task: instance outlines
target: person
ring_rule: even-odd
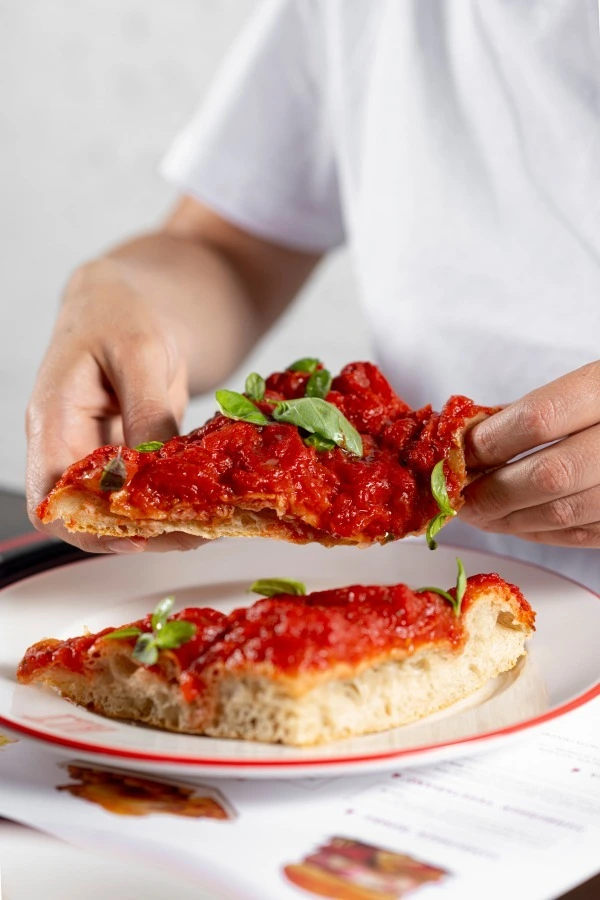
[[[467,443],[470,464],[486,473],[470,487],[462,516],[441,533],[444,540],[540,562],[600,591],[600,362],[597,357],[600,328],[600,183],[596,174],[600,135],[600,47],[597,3],[587,0],[307,0],[266,0],[234,45],[205,104],[168,153],[161,170],[181,191],[180,201],[161,227],[82,265],[69,280],[55,330],[29,405],[28,503],[35,524],[35,507],[66,467],[102,443],[168,438],[176,432],[189,396],[219,386],[278,317],[327,253],[345,243],[351,248],[376,360],[404,398],[415,407],[431,401],[437,408],[454,392],[504,409],[474,428]],[[183,535],[131,541],[68,534],[52,525],[46,530],[95,553],[191,547],[198,542]]]

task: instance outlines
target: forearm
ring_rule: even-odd
[[[202,392],[222,382],[237,365],[269,323],[264,311],[254,301],[248,287],[225,255],[201,241],[159,232],[132,240],[114,249],[101,258],[81,266],[71,279],[65,293],[65,306],[78,304],[88,308],[85,313],[93,316],[92,307],[110,297],[112,303],[134,303],[141,307],[142,317],[139,321],[139,332],[152,323],[157,323],[173,336],[188,365],[190,393]],[[119,328],[118,314],[113,327]]]

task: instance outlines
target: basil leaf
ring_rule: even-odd
[[[312,397],[325,398],[329,392],[331,387],[332,379],[331,373],[326,369],[316,369],[311,375],[306,386],[305,397]]]
[[[158,659],[158,650],[154,636],[149,633],[144,633],[139,636],[133,651],[133,658],[144,665],[149,666],[154,665]]]
[[[309,446],[313,446],[317,451],[328,451],[333,449],[337,446],[334,441],[324,438],[317,434],[312,434],[304,439],[304,443]]]
[[[435,593],[443,597],[450,602],[454,611],[457,616],[460,614],[462,601],[466,590],[467,581],[464,567],[460,558],[456,558],[458,571],[457,578],[455,595],[454,597],[448,592],[440,588],[428,586],[417,589],[416,593],[429,592]]]
[[[269,420],[255,405],[252,401],[241,394],[228,390],[217,390],[215,395],[222,414],[235,420],[243,421],[259,425],[264,425],[269,424]]]
[[[435,550],[438,546],[434,538],[444,526],[446,524],[448,517],[445,513],[440,513],[428,522],[426,533],[426,540],[430,550]]]
[[[148,441],[150,442],[145,442],[138,445],[134,448],[136,451],[145,453],[148,452],[153,452],[158,450],[164,446],[163,442],[157,441]]]
[[[125,484],[127,477],[127,469],[119,450],[118,455],[108,462],[104,468],[99,483],[100,490],[110,492],[120,490]]]
[[[118,629],[117,629],[104,636],[105,639],[123,639],[139,635],[143,632],[138,626],[128,626]]]
[[[337,407],[320,398],[312,398],[306,397],[302,398],[283,401],[276,406],[272,413],[275,420],[292,424],[319,435],[323,438],[334,441],[338,446],[359,457],[363,455],[363,448],[361,436],[343,415]]]
[[[440,511],[448,515],[455,515],[456,513],[452,508],[448,493],[444,470],[444,458],[434,466],[431,476],[431,492],[439,507]]]
[[[438,505],[441,512],[430,521],[427,527],[426,538],[429,549],[436,550],[437,543],[434,539],[435,537],[446,523],[449,517],[454,517],[457,513],[452,507],[450,501],[444,471],[444,458],[434,465],[431,475],[431,492]]]
[[[315,358],[302,358],[287,367],[287,371],[312,373],[316,371],[321,362]]]
[[[168,617],[174,605],[174,596],[168,596],[159,602],[152,613],[151,624],[153,632],[159,631],[165,626]]]
[[[390,532],[385,532],[382,541],[383,545],[394,541],[396,538],[394,534]]]
[[[456,610],[457,615],[460,613],[462,601],[466,592],[467,582],[466,573],[462,562],[460,558],[456,558],[457,566],[458,570],[456,586]]]
[[[247,377],[245,384],[245,392],[251,400],[260,401],[264,398],[266,387],[265,381],[258,373],[254,372]]]
[[[427,592],[434,593],[443,597],[448,601],[449,601],[453,608],[455,608],[455,600],[450,593],[442,589],[436,587],[428,586],[417,588],[416,593],[420,593]]]
[[[157,634],[155,640],[157,646],[161,649],[175,649],[181,646],[192,638],[196,632],[196,627],[193,623],[183,620],[168,621]]]
[[[273,578],[269,579],[264,579],[255,581],[248,590],[262,595],[266,597],[271,597],[281,594],[296,595],[301,596],[306,595],[306,588],[303,583],[289,579],[281,578]]]

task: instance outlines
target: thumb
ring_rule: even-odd
[[[113,355],[107,366],[107,372],[118,399],[122,418],[125,443],[133,448],[141,443],[155,440],[163,442],[178,434],[178,425],[169,394],[171,375],[169,362],[163,344],[154,340],[149,340],[139,343],[135,341],[133,347],[124,354]]]

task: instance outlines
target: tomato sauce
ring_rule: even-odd
[[[410,655],[425,646],[446,646],[457,650],[466,638],[463,614],[480,591],[493,590],[499,593],[509,590],[520,605],[526,621],[532,626],[535,615],[517,587],[507,584],[495,573],[469,577],[459,616],[448,600],[431,591],[416,591],[403,584],[387,586],[353,586],[315,592],[306,596],[281,595],[261,599],[248,607],[235,610],[227,616],[216,610],[203,608],[186,608],[171,616],[170,620],[185,620],[196,624],[195,636],[179,648],[161,653],[155,671],[169,672],[168,679],[176,678],[188,703],[202,692],[215,672],[267,672],[272,678],[324,672],[342,664],[353,667],[370,664],[393,652]],[[19,667],[19,679],[27,682],[37,669],[51,665],[77,672],[84,672],[88,660],[93,659],[110,628],[97,634],[60,641],[43,641],[29,649]],[[151,631],[151,619],[149,615],[135,623],[144,632]],[[176,672],[167,668],[165,660],[177,660]],[[119,639],[135,645],[136,637]]]
[[[157,451],[144,453],[127,448],[121,449],[128,476],[123,489],[107,495],[99,489],[103,467],[118,454],[117,446],[103,447],[69,468],[54,490],[69,485],[103,496],[111,512],[134,519],[200,520],[212,525],[227,518],[236,506],[258,511],[272,510],[297,538],[308,540],[319,532],[341,541],[383,542],[421,531],[439,511],[430,489],[431,470],[440,459],[446,459],[445,473],[450,501],[456,503],[465,477],[459,437],[469,420],[480,412],[493,412],[461,396],[452,396],[439,414],[428,406],[414,411],[398,396],[375,365],[365,362],[348,364],[333,381],[326,401],[336,405],[362,436],[364,455],[359,458],[337,447],[326,452],[305,444],[305,433],[293,425],[274,422],[260,426],[218,415],[189,435],[174,438]],[[274,406],[266,400],[304,397],[309,373],[289,372],[274,373],[266,380],[266,399],[257,405],[268,416]],[[48,499],[37,510],[42,519]]]

